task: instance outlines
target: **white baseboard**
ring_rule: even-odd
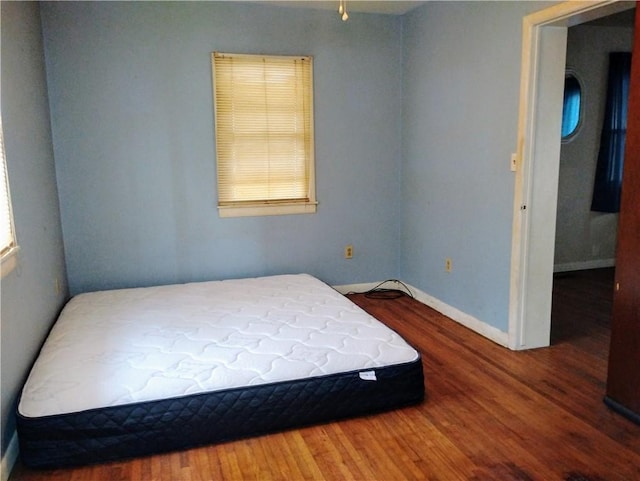
[[[454,307],[447,304],[412,286],[411,287],[417,300],[450,318],[455,321],[464,326],[488,339],[504,347],[508,347],[508,333],[500,330]]]
[[[17,433],[14,431],[8,446],[2,459],[0,466],[0,481],[8,481],[10,473],[14,466],[17,460],[18,456],[18,444]]]
[[[417,300],[477,333],[498,344],[504,347],[508,347],[508,333],[500,330],[470,315],[465,313],[454,307],[449,305],[410,285],[407,285]],[[378,283],[368,283],[364,284],[357,284],[337,286],[333,286],[339,293],[346,294],[352,292],[364,292],[378,285]]]
[[[559,264],[554,265],[554,272],[564,272],[573,271],[594,269],[611,267],[615,267],[615,258],[610,259],[600,259],[567,263]]]

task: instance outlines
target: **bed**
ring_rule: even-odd
[[[45,342],[25,384],[18,404],[17,423],[21,459],[29,467],[49,468],[96,463],[183,449],[374,413],[421,402],[425,396],[421,355],[396,333],[320,280],[304,274],[93,292],[77,295],[66,304]]]

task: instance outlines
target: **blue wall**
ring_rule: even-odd
[[[1,448],[3,458],[15,426],[13,411],[22,384],[46,334],[67,297],[66,277],[49,117],[39,10],[36,2],[1,2],[2,118],[16,232],[20,250],[17,255],[17,267],[1,280],[0,350],[1,358]]]
[[[507,331],[514,176],[507,166],[516,146],[519,95],[522,16],[549,5],[541,2],[430,2],[402,17],[355,14],[344,24],[335,12],[220,2],[53,2],[43,4],[42,12],[55,153],[69,281],[72,293],[98,289],[305,271],[337,285],[399,277],[440,300],[501,330]],[[315,107],[318,213],[314,215],[221,219],[217,215],[210,54],[214,50],[315,56]],[[352,242],[356,257],[345,261],[342,248]],[[453,259],[453,272],[444,273],[445,257]]]
[[[508,331],[508,314],[513,205],[514,175],[509,169],[510,154],[516,151],[521,55],[522,18],[527,14],[549,5],[538,2],[430,2],[404,16],[403,46],[403,142],[401,278],[432,296],[504,332]],[[452,258],[453,270],[445,273],[446,257]]]
[[[345,25],[334,11],[319,11],[216,2],[50,2],[41,6],[55,153],[69,283],[72,294],[97,289],[307,271],[334,285],[385,279],[398,276],[401,139],[401,18],[383,15],[355,15]],[[216,208],[215,153],[210,56],[211,51],[314,55],[316,164],[318,213],[314,215],[220,219]],[[355,258],[345,261],[342,248],[353,243]]]

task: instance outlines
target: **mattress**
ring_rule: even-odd
[[[57,467],[106,461],[198,446],[375,412],[420,402],[425,394],[420,354],[396,333],[318,279],[302,274],[95,292],[78,295],[67,303],[45,342],[25,384],[18,406],[18,431],[22,461],[30,467]]]

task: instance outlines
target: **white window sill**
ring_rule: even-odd
[[[17,255],[19,251],[19,246],[15,246],[3,255],[1,261],[1,274],[0,278],[3,278],[7,275],[14,270],[17,265]]]
[[[245,206],[219,206],[219,215],[223,218],[253,216],[283,215],[296,214],[311,214],[316,213],[317,207],[317,202],[310,203],[257,205]]]

